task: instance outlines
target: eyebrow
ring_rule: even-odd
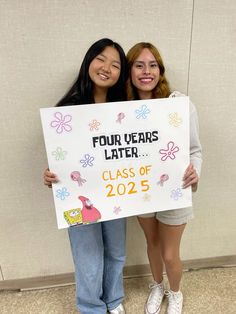
[[[137,60],[133,62],[135,63],[139,63],[146,64],[144,63],[146,62]],[[148,61],[148,63],[159,63],[155,60],[150,60],[152,61]]]

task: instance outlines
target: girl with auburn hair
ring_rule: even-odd
[[[81,314],[106,314],[107,312],[111,314],[125,314],[125,310],[122,303],[124,297],[123,278],[123,268],[125,261],[126,220],[123,218],[114,220],[79,226],[68,227],[68,230],[75,269],[76,293],[77,306]],[[75,82],[63,98],[58,102],[57,106],[62,106],[122,101],[126,101],[126,91],[125,87],[127,76],[127,64],[125,54],[120,45],[108,38],[104,38],[96,42],[90,47],[85,56],[80,69],[78,77]],[[58,182],[57,175],[46,169],[44,173],[44,184],[50,187]]]
[[[127,55],[127,56],[129,71],[131,71],[132,66],[135,61],[141,53],[143,49],[147,49],[151,52],[158,64],[160,73],[159,75],[159,79],[157,85],[153,88],[152,93],[152,97],[150,98],[164,98],[169,97],[171,93],[170,89],[169,84],[165,76],[165,68],[160,54],[156,47],[150,43],[145,42],[141,42],[133,46],[129,51]],[[135,87],[132,82],[131,75],[129,75],[127,87],[127,94],[128,100],[132,100],[139,99],[138,93],[136,88]]]
[[[183,296],[180,290],[180,284],[182,273],[182,265],[179,254],[181,238],[188,221],[193,218],[193,209],[190,207],[158,212],[139,216],[138,221],[145,235],[147,243],[147,251],[154,282],[149,285],[150,293],[147,301],[145,305],[145,314],[156,314],[160,313],[161,305],[164,295],[168,298],[167,314],[182,314]],[[168,82],[165,76],[165,68],[159,52],[155,46],[150,43],[140,42],[132,47],[128,52],[127,57],[129,72],[129,77],[127,85],[128,100],[133,100],[185,96],[177,91],[171,92]],[[200,175],[202,159],[197,113],[195,108],[190,100],[190,164],[183,175],[183,189],[191,186],[193,191],[196,191]],[[163,280],[163,271],[164,265],[169,283],[169,289],[165,291]]]

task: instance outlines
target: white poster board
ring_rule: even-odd
[[[53,191],[58,227],[63,228],[77,224],[87,224],[157,211],[176,209],[191,206],[192,202],[191,188],[182,189],[182,179],[189,162],[189,97],[176,97],[171,98],[107,103],[47,108],[40,109],[42,123],[49,168],[59,177],[59,182],[53,185]]]

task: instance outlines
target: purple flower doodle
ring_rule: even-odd
[[[114,213],[117,215],[120,213],[122,209],[121,210],[120,206],[115,206],[113,212]]]
[[[182,198],[182,192],[180,188],[175,189],[177,190],[172,190],[171,192],[171,196],[170,197],[174,199],[176,202],[181,196]]]
[[[64,131],[69,132],[73,129],[72,128],[68,123],[72,120],[72,116],[71,115],[67,115],[63,116],[62,113],[58,112],[57,111],[54,115],[55,118],[57,118],[50,123],[51,127],[56,128],[56,132],[59,134],[60,134]]]
[[[172,160],[176,158],[175,155],[175,153],[179,151],[179,147],[177,146],[173,146],[175,145],[174,142],[170,141],[167,145],[167,149],[163,149],[159,150],[159,153],[163,155],[161,158],[162,161],[164,161],[168,158],[172,159]]]
[[[84,157],[84,159],[82,159],[81,158],[80,163],[82,163],[82,167],[84,167],[84,168],[88,166],[92,167],[93,166],[93,162],[95,158],[94,157],[89,155],[90,154],[85,154]]]

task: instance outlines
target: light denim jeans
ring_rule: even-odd
[[[123,278],[123,268],[125,261],[126,218],[122,218],[83,226],[73,226],[68,229],[75,269],[76,291],[76,300],[77,306],[81,314],[106,314],[108,310],[116,308],[122,301],[124,297]]]

